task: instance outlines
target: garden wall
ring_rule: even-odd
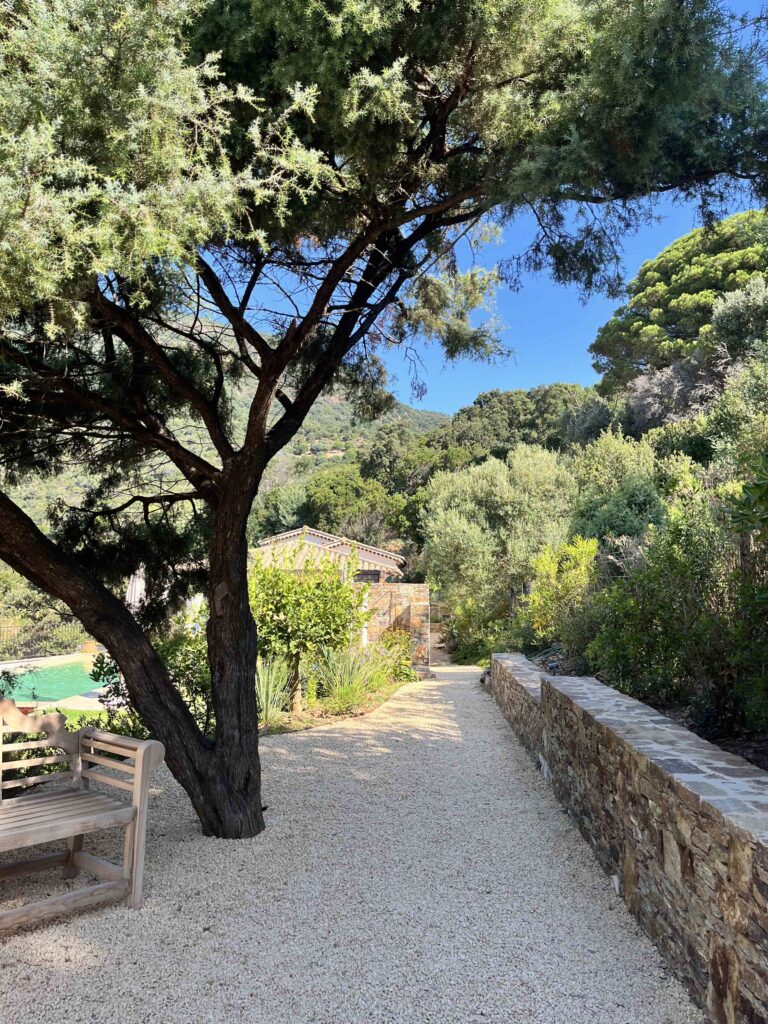
[[[691,989],[695,998],[718,1024],[768,1024],[768,773],[705,741],[649,707],[590,678],[547,676],[521,655],[494,655],[487,684],[520,739],[540,766],[561,802],[567,807],[627,905]]]
[[[373,584],[368,587],[367,607],[371,613],[367,626],[367,642],[374,642],[388,629],[397,629],[410,633],[413,645],[413,664],[417,667],[428,667],[430,646],[430,597],[428,584],[412,584],[396,582]]]

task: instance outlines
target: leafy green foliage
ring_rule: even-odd
[[[440,599],[447,607],[457,629],[465,639],[484,629],[484,624],[509,613],[515,596],[521,592],[530,576],[532,560],[546,543],[558,543],[566,538],[575,491],[574,481],[560,456],[537,446],[520,445],[511,451],[507,463],[494,458],[459,472],[437,474],[426,488],[422,524],[424,536],[423,562],[428,581],[439,591]]]
[[[413,657],[413,644],[409,633],[395,628],[390,628],[381,635],[378,646],[384,659],[388,664],[388,671],[394,681],[403,683],[415,681],[417,677],[412,661]]]
[[[640,477],[626,477],[616,489],[604,493],[592,492],[581,501],[572,522],[572,528],[575,534],[590,538],[604,539],[622,537],[640,537],[650,524],[659,524],[664,518],[664,507],[660,496],[651,479]]]
[[[356,632],[360,630],[365,620],[365,588],[355,587],[351,581],[355,573],[347,566],[346,575],[340,563],[324,557],[306,563],[299,569],[289,555],[284,560],[267,563],[256,558],[249,572],[249,594],[261,652],[268,657],[285,657],[292,663],[320,649],[335,649],[347,647]]]
[[[338,650],[326,649],[321,652],[313,669],[318,696],[326,698],[325,703],[331,714],[347,714],[364,705],[367,690],[378,690],[387,680],[387,667],[373,655],[369,649],[355,647]]]
[[[322,703],[324,709],[334,715],[349,714],[365,705],[369,696],[379,693],[387,688],[414,680],[416,676],[411,664],[411,642],[408,634],[395,630],[384,633],[379,642],[366,647],[354,646],[338,649],[322,649],[313,661],[311,686],[315,695]]]
[[[147,739],[150,734],[146,725],[131,704],[126,686],[116,662],[107,654],[97,654],[94,660],[91,677],[97,687],[104,691],[99,698],[103,708],[104,721],[103,728],[107,731],[124,734],[139,739]]]
[[[741,533],[746,535],[755,534],[760,541],[764,542],[768,541],[768,452],[762,454],[747,461],[744,467],[748,476],[739,494],[732,502],[728,510],[735,528]]]
[[[357,464],[322,469],[307,482],[303,519],[304,524],[374,545],[397,536],[400,515],[404,507],[404,499],[397,495],[390,495],[381,483],[374,479],[362,477]]]
[[[561,449],[565,447],[564,418],[569,411],[574,409],[588,397],[589,390],[578,385],[554,384],[541,386],[527,391],[519,390],[506,392],[492,391],[479,395],[471,406],[460,410],[453,418],[449,435],[451,443],[475,454],[491,454],[502,459],[517,443],[537,444],[549,449]]]
[[[596,584],[598,541],[577,536],[559,547],[546,546],[533,562],[530,592],[522,598],[515,612],[515,625],[520,631],[522,642],[528,648],[546,646],[557,640],[562,641],[568,650],[574,651],[577,645],[573,634],[579,630],[579,624]]]
[[[728,732],[743,726],[760,698],[754,669],[766,661],[768,630],[751,616],[751,665],[747,667],[741,646],[745,607],[740,591],[738,546],[734,544],[707,495],[700,495],[671,508],[665,530],[651,530],[641,559],[597,598],[600,627],[586,652],[594,666],[619,688],[661,704],[683,700],[693,703],[700,722],[710,730]]]
[[[172,682],[182,695],[203,735],[210,736],[214,732],[215,721],[210,672],[207,655],[206,628],[208,613],[207,603],[202,602],[198,608],[185,611],[175,616],[162,636],[155,637],[155,646],[168,669]]]
[[[180,693],[203,735],[212,736],[215,726],[215,720],[205,630],[208,612],[206,603],[200,603],[197,608],[178,613],[159,636],[154,637],[155,645],[166,665],[173,684]],[[113,731],[123,731],[137,738],[148,738],[149,730],[132,705],[124,682],[115,661],[107,655],[101,653],[95,657],[91,677],[97,685],[106,691],[100,699],[105,710],[107,727]]]
[[[628,288],[628,301],[599,332],[591,348],[595,367],[603,376],[598,389],[608,394],[621,390],[627,382],[646,370],[665,367],[698,353],[705,362],[715,356],[718,338],[712,320],[719,320],[720,337],[728,345],[730,358],[740,357],[754,339],[755,314],[721,301],[724,294],[746,288],[764,290],[764,284],[750,283],[755,275],[762,275],[768,266],[768,219],[763,212],[752,211],[731,217],[711,227],[697,229],[672,244],[656,257],[646,262]]]
[[[76,650],[88,638],[80,624],[63,603],[53,599],[6,566],[0,565],[0,660],[15,660],[31,656],[66,654]]]

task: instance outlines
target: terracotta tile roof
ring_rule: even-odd
[[[393,552],[309,527],[302,527],[266,538],[257,543],[256,548],[269,548],[289,541],[303,539],[305,543],[345,557],[353,548],[357,553],[361,569],[381,569],[390,575],[403,576],[400,566],[404,564],[406,558]]]

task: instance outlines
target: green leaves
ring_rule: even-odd
[[[340,564],[326,557],[299,563],[299,555],[297,551],[283,560],[267,563],[257,559],[249,571],[249,594],[252,612],[256,621],[259,649],[267,657],[286,657],[290,661],[320,649],[346,647],[365,620],[365,588],[353,587],[354,567],[351,561],[346,565],[346,574]]]
[[[112,273],[137,282],[145,277],[148,265],[182,263],[189,259],[197,243],[222,230],[232,213],[233,190],[221,147],[228,123],[223,94],[215,87],[213,66],[189,67],[177,40],[192,10],[184,0],[163,0],[159,3],[82,0],[26,0],[13,16],[3,42],[0,70],[0,207],[4,211],[0,228],[0,318],[8,318],[43,301],[50,303],[49,336],[62,330],[59,320],[81,322],[81,302],[95,276]]]
[[[311,118],[317,90],[295,84],[283,109],[272,116],[244,85],[223,85],[213,59],[206,54],[196,66],[189,63],[182,35],[200,6],[190,0],[23,0],[12,17],[2,43],[0,79],[0,321],[48,302],[50,309],[47,330],[49,338],[85,321],[84,301],[105,274],[131,284],[134,304],[154,298],[162,278],[179,279],[194,262],[197,247],[236,238],[263,238],[254,211],[269,206],[273,218],[282,223],[289,204],[302,204],[314,188],[333,186],[333,177],[322,155],[301,143],[290,125],[293,117]],[[234,169],[228,152],[235,105],[247,112],[249,128],[242,166]],[[177,297],[168,284],[165,300]]]
[[[533,561],[530,591],[521,601],[515,612],[515,624],[527,641],[539,646],[543,646],[563,637],[572,621],[580,616],[594,588],[597,575],[598,540],[574,536],[571,540],[560,546],[547,545]]]
[[[750,338],[754,341],[757,322],[765,303],[759,283],[768,264],[768,218],[758,210],[729,218],[709,229],[699,228],[671,244],[654,259],[646,262],[628,289],[629,299],[600,330],[591,348],[596,369],[604,375],[598,389],[612,395],[644,370],[664,367],[697,354],[706,365],[715,353],[719,341],[733,357],[742,356]],[[736,299],[734,292],[748,286],[746,294]]]
[[[764,453],[749,460],[744,467],[747,478],[739,496],[730,506],[729,511],[733,524],[738,531],[745,533],[756,532],[764,543],[768,538],[768,453]]]

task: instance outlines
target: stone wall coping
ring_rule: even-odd
[[[678,788],[689,792],[694,803],[701,803],[719,817],[764,845],[768,845],[768,772],[700,737],[642,702],[609,687],[592,677],[550,676],[520,654],[492,655],[513,674],[517,683],[535,699],[541,700],[540,687],[546,685],[567,696],[578,713],[586,715],[640,753],[672,779]]]
[[[540,666],[536,665],[528,660],[524,655],[516,653],[500,653],[492,655],[492,660],[502,664],[510,670],[519,686],[524,689],[535,702],[541,702],[541,683],[543,674]]]

